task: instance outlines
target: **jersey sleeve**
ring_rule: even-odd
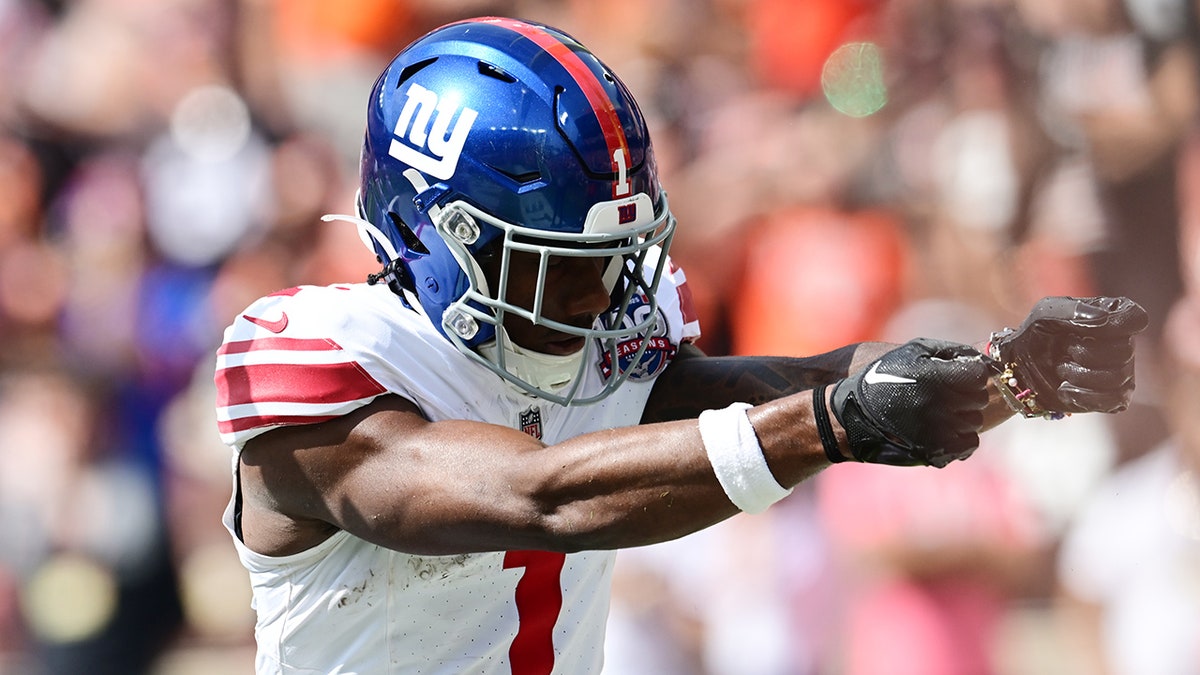
[[[239,450],[249,439],[278,426],[324,422],[355,410],[389,390],[363,365],[372,361],[371,342],[363,339],[372,327],[360,325],[362,313],[344,311],[354,302],[354,293],[347,287],[301,287],[278,292],[254,302],[225,331],[224,341],[218,351],[215,377],[218,430],[224,443]]]

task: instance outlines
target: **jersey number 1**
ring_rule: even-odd
[[[553,630],[562,606],[562,594],[560,584],[560,576],[565,560],[565,554],[539,551],[507,551],[503,563],[504,569],[523,567],[524,571],[516,586],[515,599],[518,615],[518,631],[510,647],[509,655],[513,675],[550,675],[554,665]]]

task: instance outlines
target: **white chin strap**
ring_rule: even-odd
[[[503,329],[498,329],[497,339],[479,347],[479,351],[488,359],[497,365],[501,363],[497,344],[503,344],[503,369],[539,389],[549,392],[557,392],[571,383],[580,373],[580,365],[587,351],[586,347],[573,354],[560,356],[546,354],[524,349],[514,343],[505,336],[499,336]]]

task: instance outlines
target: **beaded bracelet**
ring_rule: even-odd
[[[993,379],[999,392],[1012,411],[1026,418],[1039,418],[1051,420],[1058,420],[1067,417],[1068,413],[1046,410],[1037,401],[1037,395],[1031,388],[1021,386],[1016,375],[1016,364],[1012,362],[1002,362],[997,340],[1013,331],[1007,327],[1004,331],[993,333],[986,349],[994,375]]]

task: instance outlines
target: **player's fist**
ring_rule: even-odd
[[[851,453],[857,461],[905,466],[928,465],[943,467],[953,460],[968,457],[978,445],[978,435],[983,423],[983,410],[988,401],[986,386],[990,371],[979,352],[966,345],[922,338],[911,341],[885,354],[864,369],[835,383],[829,407],[846,432]]]
[[[1004,331],[993,336],[989,355],[1010,371],[1013,390],[1030,392],[1034,397],[1030,410],[1036,413],[1038,409],[1059,413],[1090,412],[1117,412],[1126,409],[1134,388],[1134,359],[1133,336],[1147,328],[1148,318],[1145,309],[1129,298],[1092,297],[1088,298],[1050,297],[1038,302],[1018,329]]]

